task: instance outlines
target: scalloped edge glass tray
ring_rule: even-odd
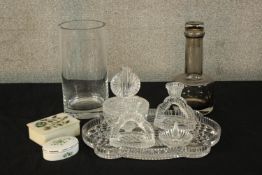
[[[182,147],[176,147],[170,148],[162,144],[158,137],[158,133],[161,130],[154,126],[155,134],[155,138],[156,142],[154,147],[148,148],[140,148],[142,149],[123,147],[117,148],[109,145],[109,133],[110,129],[104,121],[102,117],[90,120],[82,127],[82,136],[83,140],[89,147],[93,148],[96,155],[102,158],[108,159],[127,158],[146,160],[160,160],[176,158],[184,157],[189,158],[200,158],[206,156],[210,151],[212,146],[213,146],[219,141],[221,133],[221,129],[218,123],[211,119],[203,116],[199,111],[195,111],[197,117],[199,121],[194,132],[198,133],[192,140],[189,145]],[[148,114],[147,119],[152,125],[155,117],[155,109],[150,109]]]

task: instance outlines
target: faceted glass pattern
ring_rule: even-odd
[[[165,98],[163,103],[159,104],[157,108],[155,122],[154,120],[154,125],[164,130],[172,129],[175,123],[177,123],[180,128],[186,130],[190,131],[194,130],[195,126],[197,122],[196,119],[195,114],[191,107],[187,105],[186,101],[181,97],[181,95],[183,88],[184,87],[182,83],[174,82],[176,83],[167,83],[166,87],[168,91],[169,95],[169,96]],[[166,111],[172,111],[171,113]]]
[[[128,68],[123,68],[121,72],[117,74],[113,78],[115,82],[111,85],[112,89],[117,96],[106,100],[103,105],[103,112],[104,116],[100,119],[95,119],[90,121],[83,126],[82,135],[84,142],[89,146],[93,148],[95,153],[100,157],[107,159],[114,159],[122,157],[147,160],[155,160],[168,159],[180,157],[196,158],[205,156],[210,152],[211,146],[218,142],[221,130],[219,125],[210,119],[204,118],[202,114],[192,109],[181,96],[182,91],[185,86],[181,83],[168,83],[166,86],[169,96],[165,98],[164,102],[159,105],[156,110],[151,110],[148,114],[149,106],[148,101],[140,97],[134,96],[139,90],[135,88],[140,82],[139,78]]]
[[[110,145],[111,145],[115,147],[121,147],[140,148],[147,148],[152,147],[155,143],[154,131],[152,127],[149,122],[147,122],[141,114],[135,113],[124,113],[119,119],[118,123],[111,129],[110,140]]]
[[[122,68],[121,72],[118,73],[112,78],[111,83],[110,82],[112,92],[118,97],[125,97],[134,96],[139,91],[140,87],[140,80],[136,74],[132,72],[130,68],[128,67],[122,67]]]
[[[193,135],[187,130],[179,127],[177,122],[175,122],[174,127],[171,129],[163,131],[159,133],[159,138],[163,144],[169,147],[172,147],[185,146],[189,144],[193,137]]]
[[[155,143],[154,131],[151,125],[145,119],[148,113],[149,107],[148,101],[140,97],[134,95],[139,91],[140,87],[140,81],[137,75],[131,71],[131,69],[127,67],[122,67],[122,70],[114,76],[111,82],[111,87],[112,91],[117,97],[110,98],[104,102],[103,106],[103,110],[105,121],[110,127],[109,145],[116,147],[144,148],[152,147]]]
[[[193,132],[199,133],[193,136],[192,140],[185,146],[169,147],[160,140],[159,136],[163,130],[157,127],[153,127],[154,129],[155,143],[152,147],[148,148],[115,147],[110,145],[109,142],[110,132],[111,128],[102,118],[98,118],[91,120],[84,125],[82,129],[82,137],[84,141],[89,147],[93,148],[96,155],[102,158],[109,159],[114,159],[123,157],[128,158],[146,160],[157,160],[170,159],[182,157],[191,158],[199,158],[207,155],[210,151],[212,146],[213,146],[219,141],[221,133],[221,129],[218,123],[209,118],[204,117],[200,112],[195,111],[196,118],[199,122],[197,123]],[[148,114],[147,121],[152,125],[155,118],[156,109],[150,109]],[[166,111],[171,113],[173,111]]]

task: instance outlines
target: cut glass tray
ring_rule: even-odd
[[[102,158],[108,159],[127,158],[146,160],[159,160],[177,158],[183,157],[190,158],[200,158],[206,156],[210,151],[212,146],[213,146],[219,141],[221,133],[221,129],[218,123],[209,118],[205,117],[199,112],[195,111],[198,121],[194,132],[197,133],[190,142],[187,146],[173,147],[170,148],[166,146],[159,140],[158,136],[161,129],[154,127],[156,141],[154,146],[149,148],[135,148],[123,147],[117,148],[109,145],[109,133],[110,129],[106,122],[104,122],[103,118],[98,118],[91,120],[84,125],[82,129],[82,134],[83,140],[89,147],[93,148],[96,155]],[[155,115],[155,109],[150,109],[147,119],[153,126]]]

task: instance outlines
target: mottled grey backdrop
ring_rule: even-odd
[[[257,0],[0,0],[0,82],[59,82],[61,67],[59,53],[59,31],[57,24],[63,21],[75,19],[97,19],[107,22],[107,50],[109,73],[110,77],[119,70],[120,65],[130,65],[144,81],[170,81],[177,74],[183,72],[184,66],[184,49],[185,39],[183,35],[185,21],[192,20],[201,20],[205,22],[206,28],[206,33],[204,45],[204,71],[216,80],[262,80],[262,0]]]

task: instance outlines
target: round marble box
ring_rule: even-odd
[[[52,161],[62,160],[70,157],[74,155],[78,152],[79,148],[79,143],[77,138],[72,136],[65,136],[63,137],[59,137],[51,140],[44,144],[42,148],[43,153],[43,157],[45,160]]]

